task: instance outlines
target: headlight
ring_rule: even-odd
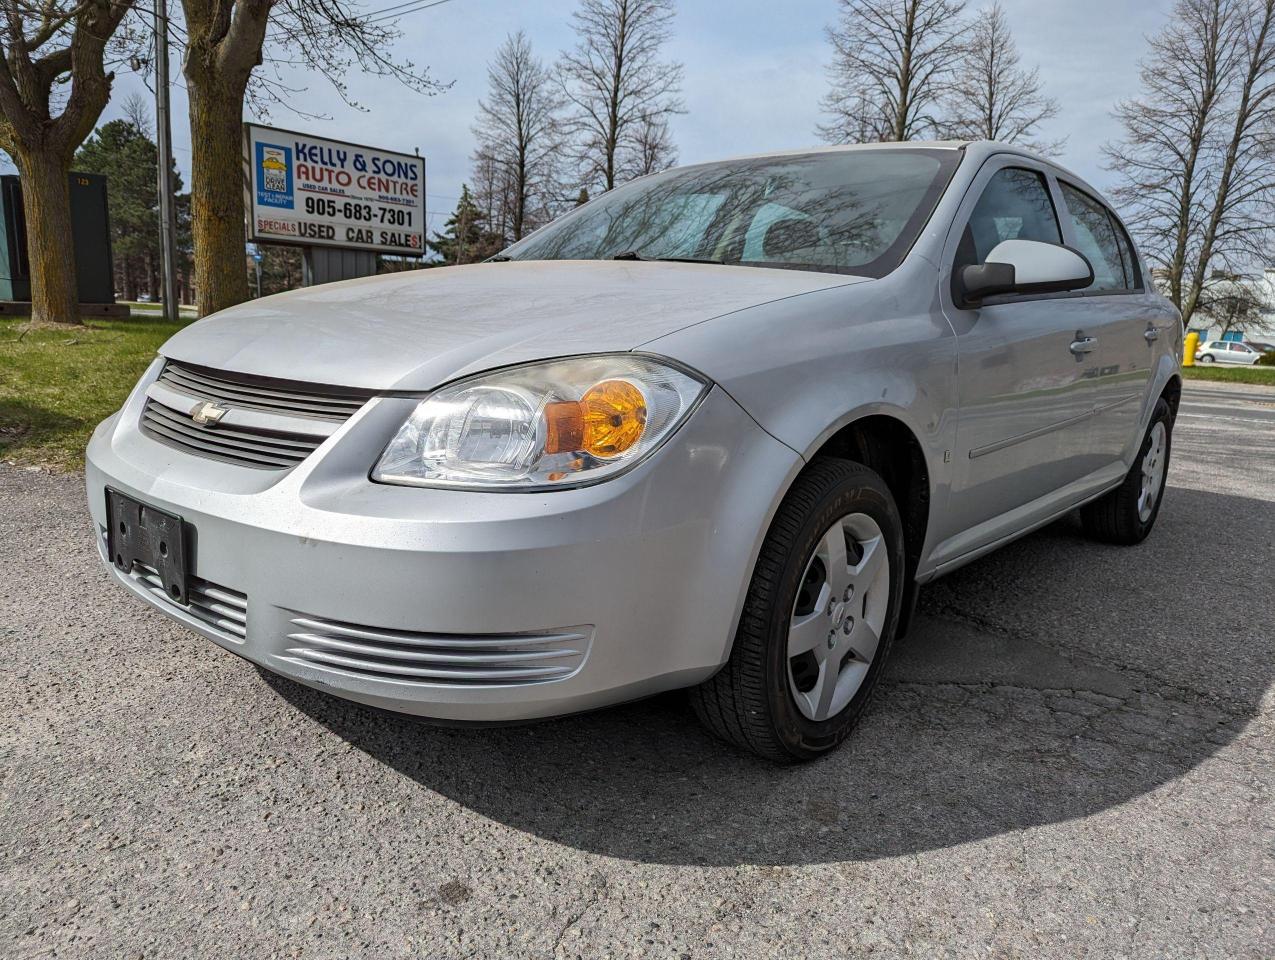
[[[623,354],[572,358],[500,370],[448,385],[422,401],[385,450],[371,477],[378,482],[413,485],[525,490],[555,489],[596,482],[626,471],[650,454],[677,429],[705,392],[707,382],[684,370],[647,357]]]

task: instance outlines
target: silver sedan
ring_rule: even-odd
[[[87,494],[104,566],[122,587],[217,644],[267,669],[357,702],[448,721],[517,721],[591,709],[685,687],[703,721],[725,740],[777,761],[811,758],[838,745],[862,713],[894,642],[906,629],[919,586],[1078,507],[1094,538],[1133,545],[1148,535],[1160,507],[1180,389],[1181,327],[1177,313],[1156,291],[1121,221],[1090,185],[1044,158],[995,143],[927,143],[798,151],[683,167],[626,184],[584,205],[482,264],[411,272],[304,289],[231,308],[192,325],[166,343],[121,410],[98,427],[88,449]]]
[[[1245,343],[1238,341],[1212,341],[1201,344],[1197,349],[1195,356],[1196,361],[1203,364],[1220,363],[1229,363],[1249,365],[1256,363],[1261,356],[1261,352]]]

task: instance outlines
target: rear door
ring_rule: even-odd
[[[1173,339],[1173,331],[1161,328],[1167,320],[1158,301],[1144,289],[1141,267],[1125,231],[1113,213],[1095,196],[1059,177],[1060,192],[1063,199],[1063,227],[1068,243],[1089,258],[1095,276],[1093,284],[1082,291],[1083,326],[1096,343],[1086,375],[1092,377],[1094,421],[1090,429],[1092,470],[1119,461],[1127,468],[1135,453],[1158,338]]]
[[[957,337],[959,416],[948,511],[938,520],[940,531],[935,560],[940,564],[1014,533],[1071,496],[1093,466],[1089,452],[1096,360],[1075,345],[1086,337],[1090,315],[1083,299],[1074,293],[994,297],[964,308],[953,299],[950,278],[964,266],[983,262],[994,246],[1007,239],[1026,239],[1059,244],[1063,242],[1058,200],[1045,170],[1025,157],[1004,155],[989,159],[974,180],[952,225],[945,250],[940,297]]]

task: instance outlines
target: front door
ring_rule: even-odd
[[[1054,192],[1045,172],[1023,157],[1002,156],[988,161],[974,182],[948,236],[942,291],[945,310],[957,336],[959,413],[948,510],[941,519],[935,560],[941,564],[992,543],[1028,524],[1086,476],[1097,361],[1089,344],[1088,316],[1082,298],[1074,294],[992,297],[975,306],[961,306],[952,299],[951,272],[982,261],[998,243],[1013,238],[1061,244],[1063,240]]]

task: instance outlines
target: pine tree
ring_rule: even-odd
[[[496,253],[502,246],[502,239],[485,228],[485,219],[467,186],[463,184],[461,196],[454,212],[446,222],[442,233],[435,232],[433,239],[427,241],[428,248],[442,257],[444,266],[479,262]]]

